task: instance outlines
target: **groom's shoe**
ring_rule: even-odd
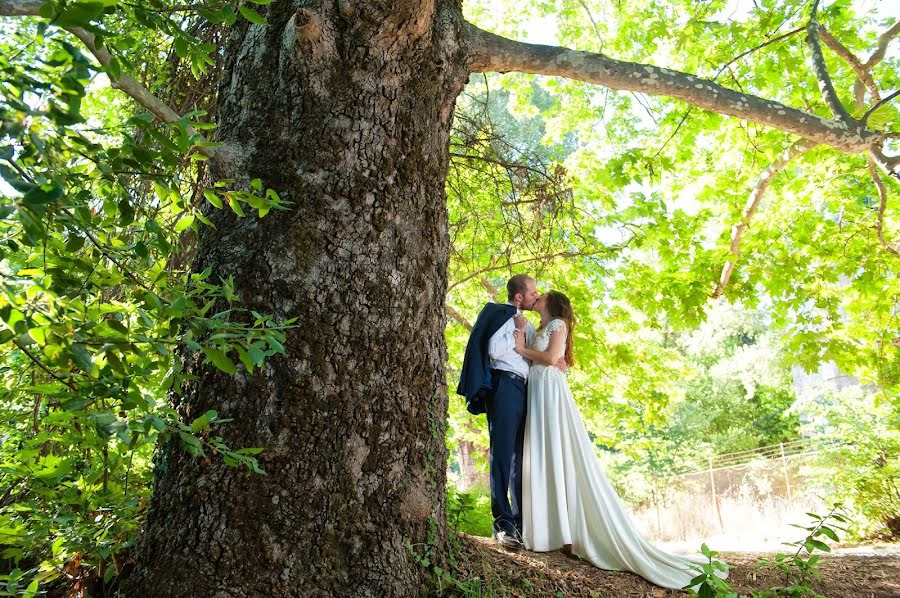
[[[503,546],[510,549],[517,550],[523,549],[524,545],[518,533],[510,533],[503,530],[494,531],[493,537]]]

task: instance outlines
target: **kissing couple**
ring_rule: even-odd
[[[468,411],[475,415],[486,412],[490,442],[489,455],[491,503],[494,539],[507,548],[546,552],[570,546],[573,554],[603,569],[631,571],[659,586],[674,589],[686,588],[705,560],[666,553],[644,540],[604,473],[566,380],[566,370],[573,366],[573,333],[576,321],[570,300],[560,291],[538,293],[534,278],[520,273],[507,281],[507,304],[487,303],[479,314],[467,344],[457,393],[465,397]],[[521,311],[533,311],[540,315],[540,326],[536,331]]]

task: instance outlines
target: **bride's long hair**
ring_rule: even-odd
[[[575,366],[575,362],[573,354],[573,335],[576,322],[570,300],[567,296],[560,292],[551,290],[548,293],[547,307],[552,318],[557,318],[562,320],[566,323],[567,329],[566,345],[564,356],[565,360],[569,367]]]

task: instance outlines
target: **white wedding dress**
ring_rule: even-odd
[[[648,543],[636,529],[629,514],[605,476],[583,423],[564,374],[555,367],[533,364],[530,369],[527,388],[527,417],[524,441],[523,477],[523,538],[526,549],[538,552],[552,551],[570,543],[572,553],[603,569],[631,571],[659,586],[675,589],[683,588],[699,573],[690,565],[706,563],[702,558],[694,559],[665,553]],[[567,334],[565,321],[554,319],[532,337],[532,350],[545,351],[549,348],[551,333]]]

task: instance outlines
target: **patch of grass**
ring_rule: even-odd
[[[492,536],[493,518],[490,508],[490,497],[488,491],[481,489],[477,489],[469,491],[461,491],[448,484],[446,505],[447,519],[449,526],[457,531],[476,536],[487,537]]]

